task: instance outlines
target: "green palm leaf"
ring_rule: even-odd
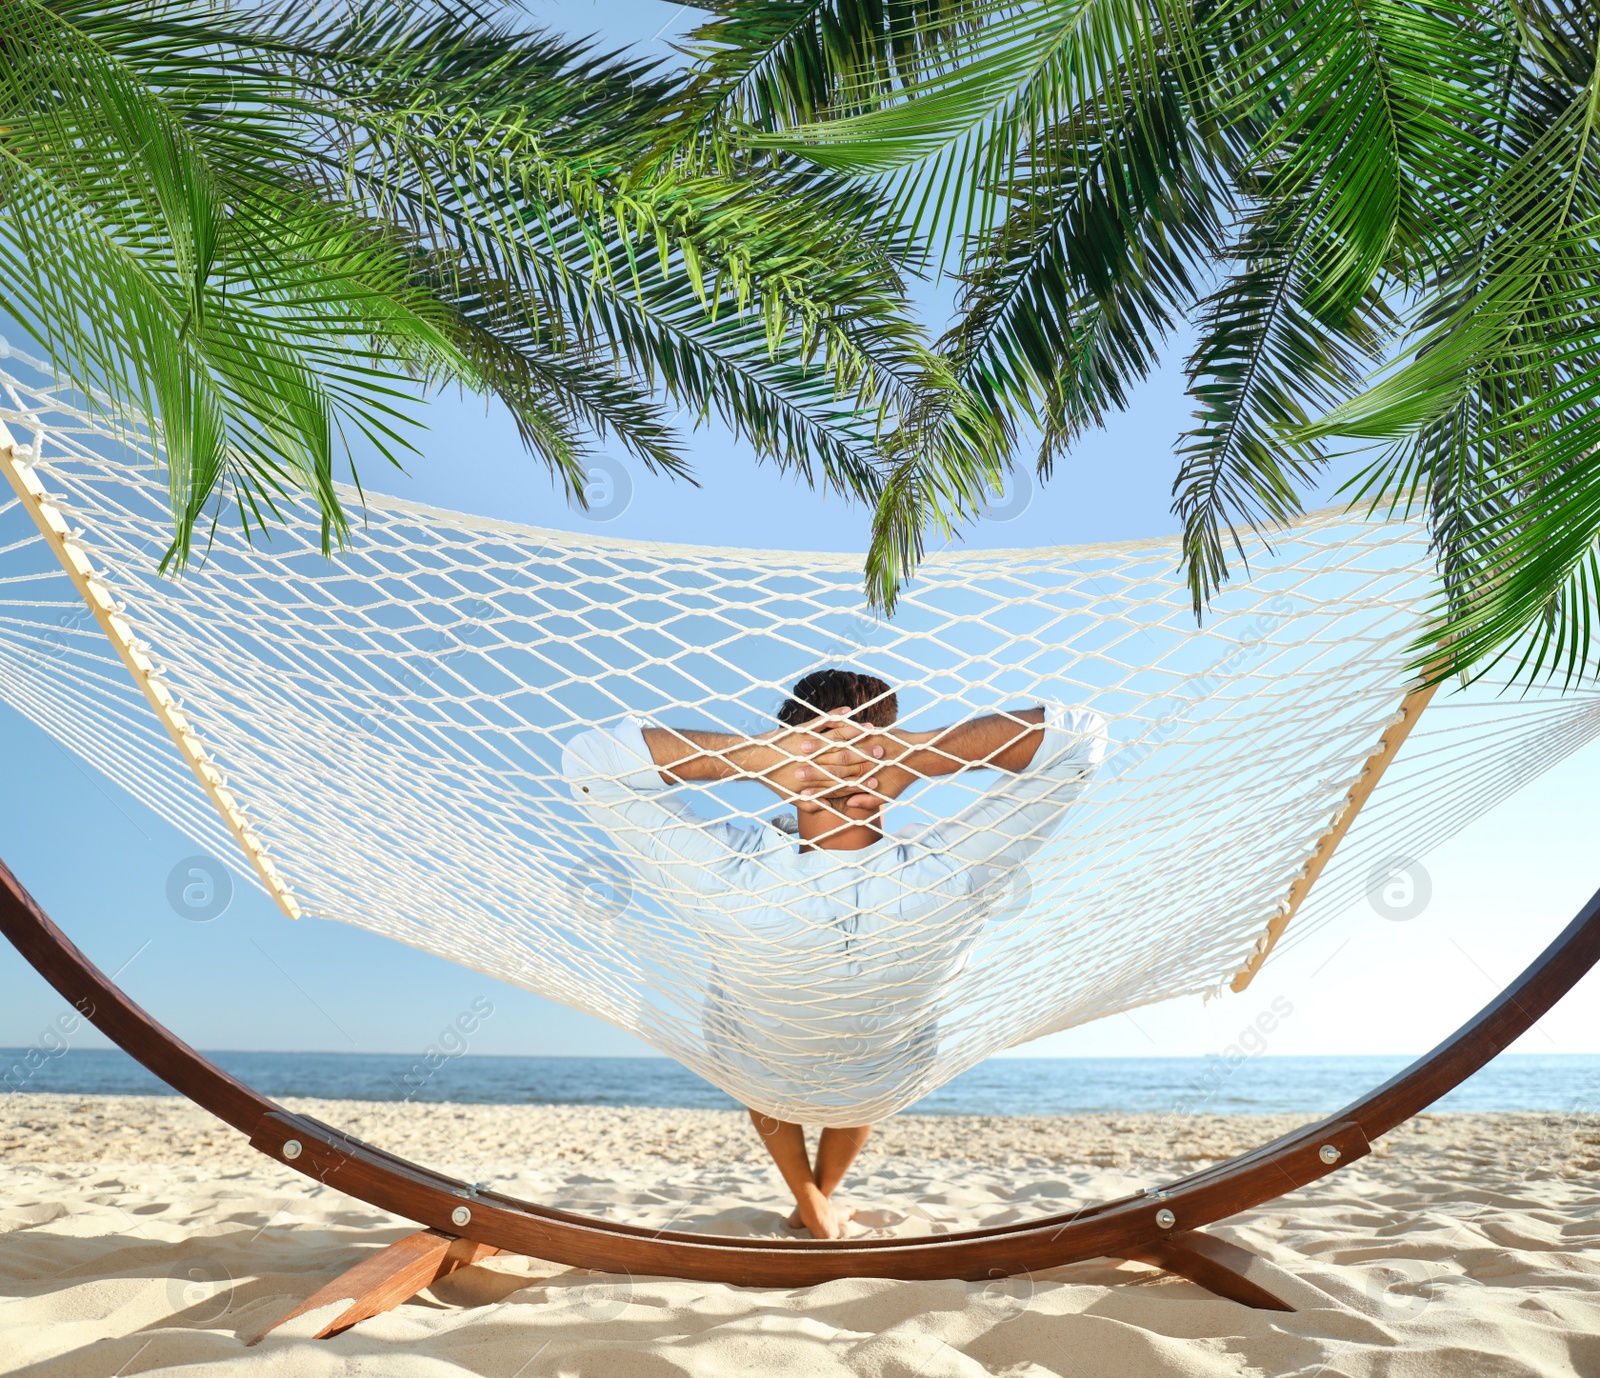
[[[762,453],[808,478],[860,497],[876,495],[882,446],[901,447],[928,413],[926,392],[942,390],[928,345],[905,315],[903,285],[882,245],[882,207],[859,191],[801,164],[768,168],[759,181],[690,159],[661,158],[655,116],[676,98],[673,84],[633,65],[593,61],[581,49],[508,31],[475,30],[470,43],[441,43],[433,19],[376,7],[353,10],[340,28],[301,31],[282,18],[270,37],[345,113],[323,154],[326,163],[471,281],[498,284],[501,312],[563,347],[601,352],[696,415],[718,414]],[[391,48],[410,60],[372,58]]]
[[[232,492],[243,513],[258,515],[289,482],[317,495],[331,533],[342,521],[332,489],[336,433],[349,426],[385,444],[393,437],[396,368],[445,369],[471,379],[473,370],[451,341],[446,310],[410,280],[397,237],[351,208],[327,200],[284,174],[293,141],[274,119],[216,114],[197,127],[193,114],[235,81],[196,59],[163,87],[153,87],[101,38],[126,32],[125,16],[20,1],[1,13],[0,188],[7,207],[0,225],[0,300],[76,382],[162,420],[176,522],[175,559],[186,559],[194,526],[218,486]]]
[[[1398,485],[1428,504],[1441,543],[1447,598],[1432,636],[1445,640],[1450,656],[1437,672],[1494,664],[1512,655],[1519,673],[1577,678],[1594,670],[1593,624],[1600,531],[1600,422],[1600,265],[1594,242],[1600,227],[1600,84],[1595,73],[1596,27],[1582,10],[1550,10],[1541,14],[1540,63],[1510,75],[1511,101],[1466,238],[1473,251],[1435,278],[1425,306],[1424,329],[1390,374],[1334,410],[1306,434],[1398,439],[1386,458],[1362,476],[1365,490]]]
[[[889,91],[870,73],[840,80],[836,103],[860,111],[751,137],[751,144],[799,152],[820,166],[879,176],[902,210],[933,235],[949,240],[987,233],[1004,209],[1009,171],[1035,141],[1071,127],[1071,112],[1118,81],[1149,82],[1162,62],[1162,51],[1187,30],[1186,10],[1161,0],[1053,0],[1049,3],[1024,5],[992,3],[971,6],[957,27],[941,16],[922,27],[936,30],[941,41],[921,45],[928,57]]]
[[[0,82],[0,169],[12,214],[0,232],[0,300],[42,341],[66,376],[162,422],[173,492],[176,561],[188,558],[195,527],[232,499],[249,527],[271,517],[283,492],[306,489],[320,502],[330,545],[346,527],[332,482],[356,435],[400,457],[417,388],[451,382],[494,391],[509,405],[528,447],[576,492],[592,439],[614,435],[649,467],[687,474],[671,412],[719,416],[769,458],[816,482],[872,500],[891,457],[961,441],[926,431],[950,390],[948,376],[905,311],[895,238],[876,199],[841,179],[785,158],[758,182],[699,159],[658,156],[662,114],[682,102],[684,79],[446,5],[218,10],[198,0],[126,0],[108,5],[28,0],[0,16],[10,66]]]
[[[1124,403],[1186,313],[1201,327],[1189,374],[1199,424],[1182,440],[1175,492],[1198,613],[1258,532],[1294,517],[1333,436],[1406,437],[1368,486],[1422,485],[1451,593],[1418,658],[1437,670],[1437,636],[1447,636],[1458,666],[1516,641],[1525,666],[1583,662],[1596,533],[1581,495],[1588,470],[1587,378],[1595,375],[1590,175],[1577,113],[1594,67],[1595,20],[1569,0],[1452,0],[1420,7],[1411,0],[1299,0],[1288,6],[1238,0],[1188,9],[1063,0],[1060,4],[877,8],[842,3],[756,7],[737,4],[706,30],[704,89],[719,89],[728,121],[754,127],[746,156],[788,150],[890,197],[908,225],[961,256],[962,314],[941,342],[957,382],[977,395],[1004,437],[1040,427],[1042,474],[1080,431]],[[972,511],[980,467],[940,470],[908,458],[886,477],[869,565],[883,597],[913,568],[926,530],[948,529]]]

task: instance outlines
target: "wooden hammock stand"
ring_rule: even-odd
[[[163,1081],[248,1137],[252,1147],[350,1196],[426,1227],[363,1260],[276,1323],[341,1301],[346,1305],[318,1334],[326,1337],[395,1306],[457,1268],[502,1251],[605,1272],[672,1276],[749,1286],[798,1287],[849,1277],[988,1280],[1100,1257],[1134,1259],[1185,1276],[1216,1293],[1252,1307],[1293,1309],[1249,1274],[1254,1255],[1199,1228],[1282,1196],[1368,1154],[1372,1142],[1461,1083],[1533,1025],[1600,959],[1600,892],[1515,982],[1456,1033],[1388,1082],[1336,1114],[1154,1191],[1047,1218],[926,1239],[764,1240],[657,1231],[570,1214],[467,1184],[373,1147],[309,1116],[295,1115],[224,1072],[147,1014],[79,951],[0,862],[0,931],[79,1013]]]
[[[458,1181],[371,1146],[311,1117],[295,1115],[222,1071],[142,1010],[72,944],[0,862],[0,931],[81,1014],[156,1076],[248,1137],[252,1147],[348,1195],[426,1227],[363,1260],[276,1323],[338,1303],[345,1305],[318,1333],[327,1337],[399,1304],[447,1274],[500,1251],[606,1272],[663,1275],[752,1286],[796,1287],[847,1277],[988,1280],[1100,1257],[1134,1259],[1186,1277],[1220,1295],[1260,1309],[1293,1309],[1250,1274],[1255,1255],[1200,1228],[1271,1200],[1367,1155],[1371,1141],[1422,1110],[1480,1068],[1534,1024],[1600,959],[1600,892],[1532,965],[1492,1003],[1427,1056],[1340,1113],[1154,1191],[1039,1220],[924,1239],[761,1240],[654,1231],[558,1211]],[[290,919],[300,916],[297,903],[208,752],[119,610],[118,603],[32,466],[34,457],[0,423],[0,468],[275,901]],[[1231,987],[1246,988],[1287,927],[1438,686],[1426,684],[1407,695]]]

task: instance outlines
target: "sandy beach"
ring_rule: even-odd
[[[1212,1228],[1275,1264],[1294,1314],[1251,1311],[1135,1263],[1088,1262],[998,1283],[845,1281],[795,1291],[744,1289],[668,1279],[593,1275],[530,1259],[494,1257],[328,1342],[288,1329],[249,1349],[244,1343],[331,1277],[411,1227],[254,1154],[237,1135],[178,1098],[10,1095],[0,1100],[0,1372],[40,1378],[108,1378],[139,1374],[371,1375],[382,1378],[789,1374],[917,1378],[1274,1375],[1320,1378],[1600,1375],[1600,1117],[1550,1114],[1427,1114],[1379,1142],[1374,1155],[1307,1189]],[[782,1234],[787,1196],[741,1116],[713,1111],[295,1101],[290,1104],[401,1153],[548,1204],[656,1227],[736,1234]],[[882,1126],[841,1196],[859,1205],[856,1231],[917,1235],[1026,1219],[1171,1179],[1293,1126],[1293,1117],[1101,1116],[1034,1118],[901,1117]]]

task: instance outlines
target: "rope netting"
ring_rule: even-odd
[[[861,1124],[901,1108],[999,1049],[1160,999],[1219,991],[1245,965],[1397,710],[1434,576],[1423,524],[1327,511],[1284,531],[1196,627],[1173,539],[1037,550],[943,552],[929,558],[889,623],[864,610],[858,556],[664,545],[524,527],[369,495],[350,548],[325,559],[314,513],[299,506],[253,546],[223,522],[202,563],[178,580],[156,574],[171,522],[147,432],[122,432],[53,392],[7,377],[1,416],[71,535],[68,542],[188,725],[295,907],[374,931],[597,1016],[637,1035],[751,1106],[813,1124]],[[862,852],[805,853],[772,819],[793,810],[755,780],[668,788],[639,756],[639,723],[757,735],[799,677],[828,664],[876,674],[898,691],[903,727],[926,730],[1005,708],[1050,705],[1054,725],[1026,771],[969,770],[915,786],[888,810],[889,839]],[[238,843],[20,500],[0,507],[0,698],[203,846],[247,871]],[[1302,940],[1382,880],[1600,732],[1600,696],[1479,684],[1440,692],[1294,920],[1284,944]]]

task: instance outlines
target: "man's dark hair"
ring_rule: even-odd
[[[841,708],[850,709],[849,718],[883,729],[894,724],[898,713],[897,696],[886,682],[876,677],[838,668],[827,668],[810,673],[797,682],[777,713],[778,722],[789,727],[800,727],[815,718]]]

